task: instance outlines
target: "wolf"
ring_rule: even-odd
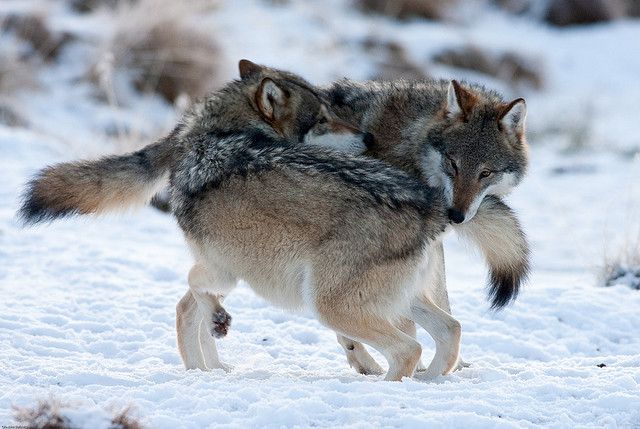
[[[228,174],[244,176],[266,167],[261,156],[273,142],[305,143],[311,148],[319,139],[322,144],[337,142],[342,147],[358,146],[362,142],[371,146],[371,135],[361,133],[348,124],[336,119],[314,89],[295,75],[280,73],[265,77],[264,69],[247,62],[240,62],[243,85],[237,82],[206,101],[195,106],[168,137],[131,155],[105,158],[96,162],[68,163],[46,169],[30,183],[21,212],[23,219],[30,223],[76,214],[96,213],[148,200],[167,175],[171,172],[171,184],[176,183],[177,171],[187,172],[192,175],[185,183],[197,182],[212,171],[220,171],[222,176],[204,180],[207,187],[214,186]],[[177,306],[178,344],[186,366],[205,368],[205,360],[212,367],[225,367],[219,361],[212,337],[225,333],[230,318],[220,304],[219,297],[235,283],[235,278],[226,274],[218,279],[206,264],[196,264],[189,274],[190,290]],[[415,319],[436,339],[436,356],[426,372],[431,376],[448,372],[455,363],[459,344],[459,323],[432,303],[428,297],[421,294],[410,308]],[[254,158],[241,151],[229,157],[207,156],[210,141],[236,141],[235,134],[241,135],[250,142],[254,142],[252,155],[261,154]],[[357,165],[312,158],[326,170],[332,172],[348,183],[354,181],[348,171],[340,173],[342,167],[358,172]],[[274,288],[258,290],[278,303],[296,302],[295,296],[288,298]],[[179,210],[188,208],[193,201],[173,198],[177,218],[189,220],[193,216],[179,217]],[[386,378],[395,379],[410,372],[397,369],[398,365],[406,369],[414,365],[399,364],[396,355],[396,365]],[[176,161],[186,159],[198,159],[190,168],[176,170]],[[394,181],[375,170],[368,171],[385,183]],[[384,195],[369,190],[376,201],[385,201]],[[391,193],[402,200],[403,192],[398,188]],[[426,275],[422,265],[416,275],[421,279]],[[235,147],[225,143],[217,149],[231,149]],[[231,120],[219,121],[227,113],[231,113]],[[211,317],[206,320],[199,318],[198,311]],[[214,294],[203,293],[200,289],[218,291]],[[433,313],[430,319],[419,316]],[[200,341],[206,347],[200,352]],[[430,264],[425,271],[434,271]],[[343,338],[358,339],[354,335]],[[406,335],[401,325],[399,331]],[[269,140],[275,135],[280,139]],[[432,242],[440,242],[437,236]],[[189,230],[184,222],[185,233]]]
[[[476,85],[443,80],[379,82],[358,82],[342,79],[322,89],[338,115],[372,135],[367,141],[365,155],[383,160],[420,179],[428,185],[443,189],[448,207],[448,216],[458,235],[469,240],[482,251],[490,269],[492,308],[499,309],[515,299],[529,272],[529,245],[515,214],[500,198],[518,184],[526,172],[528,163],[528,148],[525,136],[526,102],[521,98],[506,102],[495,92]],[[425,286],[435,303],[446,312],[451,313],[446,286],[443,249],[441,245],[433,250],[437,261]],[[338,337],[350,364],[360,373],[381,373],[381,369],[361,345],[347,339]],[[409,321],[404,321],[405,332],[416,332]],[[460,367],[469,365],[460,360]]]
[[[189,292],[178,306],[179,347],[185,361],[210,359],[213,366],[221,367],[212,339],[223,328],[228,317],[219,300],[234,287],[238,279],[245,279],[258,294],[285,308],[308,308],[320,322],[345,337],[368,344],[382,352],[389,362],[388,381],[412,375],[421,356],[421,345],[395,325],[400,318],[420,324],[436,339],[436,354],[427,371],[428,377],[450,372],[457,362],[461,328],[459,322],[436,306],[422,291],[422,265],[448,225],[444,195],[439,188],[430,187],[385,162],[324,147],[329,141],[342,147],[366,141],[370,136],[339,120],[313,88],[297,76],[282,72],[275,75],[246,63],[240,63],[242,80],[230,83],[218,93],[193,107],[167,137],[130,155],[106,157],[100,160],[65,163],[44,169],[29,183],[20,214],[26,224],[77,214],[100,213],[149,200],[168,175],[172,209],[196,261],[189,274]],[[209,343],[204,356],[198,346],[204,330]]]

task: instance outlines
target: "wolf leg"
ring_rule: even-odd
[[[231,370],[230,366],[220,361],[215,340],[208,332],[204,322],[204,318],[200,318],[200,321],[198,325],[198,329],[200,345],[207,368],[212,369],[220,368],[227,372]]]
[[[329,327],[340,332],[348,338],[352,338],[370,345],[384,355],[389,364],[389,369],[384,379],[390,381],[399,381],[404,377],[412,376],[421,355],[421,347],[419,343],[409,336],[405,334],[387,320],[379,318],[365,319],[346,314],[339,318],[335,311],[330,314],[325,314],[323,320]]]
[[[216,338],[224,337],[227,333],[231,322],[231,317],[226,311],[221,304],[221,294],[227,292],[235,286],[235,278],[227,273],[220,273],[216,271],[214,267],[205,267],[199,264],[195,264],[191,269],[188,278],[189,286],[192,294],[204,319],[205,326],[210,335]]]
[[[451,315],[451,309],[446,284],[446,279],[445,264],[443,244],[440,242],[434,246],[429,258],[429,269],[427,283],[433,292],[431,294],[434,303],[441,309]],[[465,367],[469,367],[471,365],[460,358],[455,370],[459,370]],[[417,371],[423,371],[427,368],[418,368]]]
[[[221,304],[222,295],[217,295],[216,292],[225,293],[232,289],[235,285],[235,278],[227,273],[219,273],[213,268],[197,264],[192,267],[188,277],[189,281],[190,293],[193,299],[189,304],[197,309],[200,318],[193,321],[192,329],[197,335],[206,366],[211,369],[221,368],[228,372],[229,366],[219,361],[215,339],[223,337],[227,334],[231,321],[231,317]]]
[[[349,365],[359,373],[365,375],[380,375],[385,372],[382,368],[366,350],[362,344],[337,333],[337,338],[339,343],[344,349]]]
[[[456,368],[458,362],[459,354],[461,331],[460,323],[449,314],[441,309],[425,296],[418,296],[411,305],[411,318],[428,332],[434,340],[436,345],[436,352],[434,358],[425,372],[425,377],[430,378],[449,373]]]
[[[191,291],[187,291],[178,303],[176,307],[176,321],[177,341],[180,354],[186,369],[196,369],[207,370],[200,344],[198,330],[198,326],[202,318],[199,314],[196,302],[192,295]]]

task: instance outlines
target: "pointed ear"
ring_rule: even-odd
[[[259,74],[263,71],[263,67],[250,61],[246,59],[240,59],[238,66],[241,79],[245,79],[254,75]]]
[[[447,93],[446,110],[449,117],[453,117],[460,116],[464,119],[470,114],[477,101],[477,97],[471,92],[463,88],[456,80],[452,80],[448,87]]]
[[[260,84],[257,90],[255,98],[260,113],[267,119],[272,121],[280,118],[283,108],[286,107],[289,95],[287,91],[279,86],[271,78],[264,78]]]
[[[504,105],[498,117],[502,128],[516,134],[520,134],[524,132],[525,121],[526,117],[526,103],[523,98],[519,98],[505,105]]]

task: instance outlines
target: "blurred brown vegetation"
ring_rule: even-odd
[[[443,20],[455,2],[454,0],[395,0],[391,1],[379,0],[357,0],[356,4],[363,12],[381,14],[401,19],[411,18],[415,17],[433,20]]]
[[[458,48],[445,50],[435,55],[433,60],[438,63],[453,67],[470,70],[485,74],[509,83],[513,87],[518,87],[524,85],[539,89],[543,86],[543,71],[539,60],[527,58],[520,54],[513,52],[508,52],[497,54],[492,54],[476,46],[469,45]]]
[[[73,407],[63,404],[52,397],[47,400],[42,400],[32,407],[14,407],[14,416],[16,427],[23,427],[31,429],[78,429],[64,414],[65,409],[72,409]],[[113,414],[109,429],[143,429],[145,428],[137,418],[133,416],[132,408],[128,407]]]

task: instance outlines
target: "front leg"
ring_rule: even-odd
[[[177,308],[176,321],[177,341],[180,354],[186,369],[199,369],[205,371],[212,369],[221,368],[229,372],[229,366],[221,362],[219,358],[215,341],[213,337],[205,326],[204,319],[200,313],[197,303],[190,289],[178,303]]]
[[[430,254],[428,264],[428,271],[426,281],[426,286],[430,288],[431,293],[428,294],[436,305],[441,309],[447,313],[452,314],[446,284],[446,274],[445,267],[444,250],[442,242],[435,244]],[[471,365],[459,358],[458,364],[454,370],[456,371]],[[422,369],[418,369],[420,372]]]
[[[222,296],[215,292],[227,293],[235,286],[236,282],[233,276],[216,271],[214,267],[205,267],[196,263],[191,269],[188,279],[190,289],[179,304],[178,327],[178,342],[182,357],[187,368],[195,367],[203,370],[221,368],[228,372],[229,366],[219,360],[215,339],[224,337],[227,333],[231,322],[231,317],[221,304]],[[197,340],[197,347],[194,345]]]

